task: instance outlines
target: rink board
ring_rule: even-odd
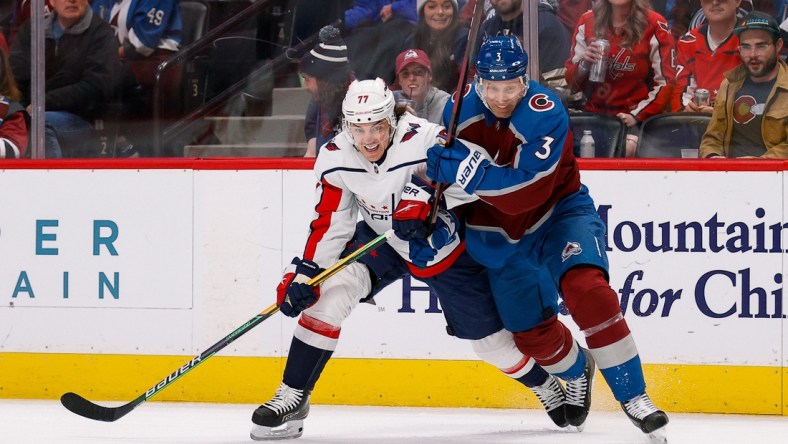
[[[0,188],[16,191],[0,197],[0,373],[0,397],[55,398],[65,391],[77,391],[95,399],[126,400],[149,387],[272,303],[282,267],[301,251],[312,209],[315,180],[306,161],[182,161],[85,162],[0,164]],[[710,162],[583,162],[583,177],[607,226],[611,279],[639,347],[652,397],[672,411],[785,414],[788,410],[784,397],[787,376],[783,279],[786,273],[784,230],[788,189],[783,162],[718,162],[708,171]],[[417,280],[395,283],[376,298],[377,306],[363,304],[343,325],[342,341],[314,396],[315,403],[498,407],[537,406],[529,394],[475,357],[467,343],[447,336],[438,304]],[[276,315],[159,395],[156,399],[255,403],[270,395],[279,381],[295,321]],[[601,378],[595,389],[595,408],[617,408]],[[561,317],[577,333],[570,317]]]

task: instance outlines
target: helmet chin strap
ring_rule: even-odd
[[[475,82],[475,86],[478,97],[479,96],[486,108],[492,112],[492,110],[486,100],[484,93],[483,83],[485,80],[480,77],[476,74]],[[529,77],[527,73],[519,78],[520,82],[523,87],[523,91],[521,96],[518,101],[523,99],[527,93],[529,87],[528,85]]]

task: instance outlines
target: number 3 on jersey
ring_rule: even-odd
[[[544,160],[549,157],[552,150],[552,143],[556,140],[549,136],[544,136],[542,139],[544,142],[541,147],[542,149],[535,151],[534,155],[539,159]]]

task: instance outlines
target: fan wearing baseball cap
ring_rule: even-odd
[[[788,119],[788,64],[777,57],[783,45],[778,24],[774,17],[762,12],[754,11],[744,16],[734,30],[739,37],[739,54],[743,64],[727,72],[719,90],[711,121],[701,142],[700,157],[763,158],[788,158],[788,127],[784,124]]]
[[[412,100],[409,104],[413,109],[418,117],[422,117],[433,123],[441,124],[443,109],[450,96],[447,92],[432,86],[432,67],[428,56],[424,51],[416,49],[409,49],[402,52],[397,56],[395,64],[397,78],[396,82],[401,89],[395,92],[395,98],[399,104],[404,100]]]

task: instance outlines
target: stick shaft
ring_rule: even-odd
[[[476,54],[472,54],[475,48],[477,38],[483,17],[484,13],[484,0],[478,0],[474,6],[474,11],[460,73],[457,87],[455,91],[455,97],[452,112],[447,130],[446,147],[450,148],[453,143],[456,136],[458,122],[465,89],[470,73],[470,64]],[[447,185],[442,183],[437,183],[435,193],[434,204],[429,215],[428,233],[432,233],[436,222],[441,199],[444,191]]]
[[[100,421],[112,422],[126,415],[139,405],[156,395],[191,370],[279,311],[279,305],[273,304],[252,318],[219,341],[177,369],[158,383],[132,401],[119,407],[105,407],[94,403],[77,394],[71,392],[64,394],[61,398],[61,403],[69,410],[81,416]],[[350,254],[307,282],[309,285],[316,286],[367,254],[390,239],[393,235],[393,230],[388,230]]]

